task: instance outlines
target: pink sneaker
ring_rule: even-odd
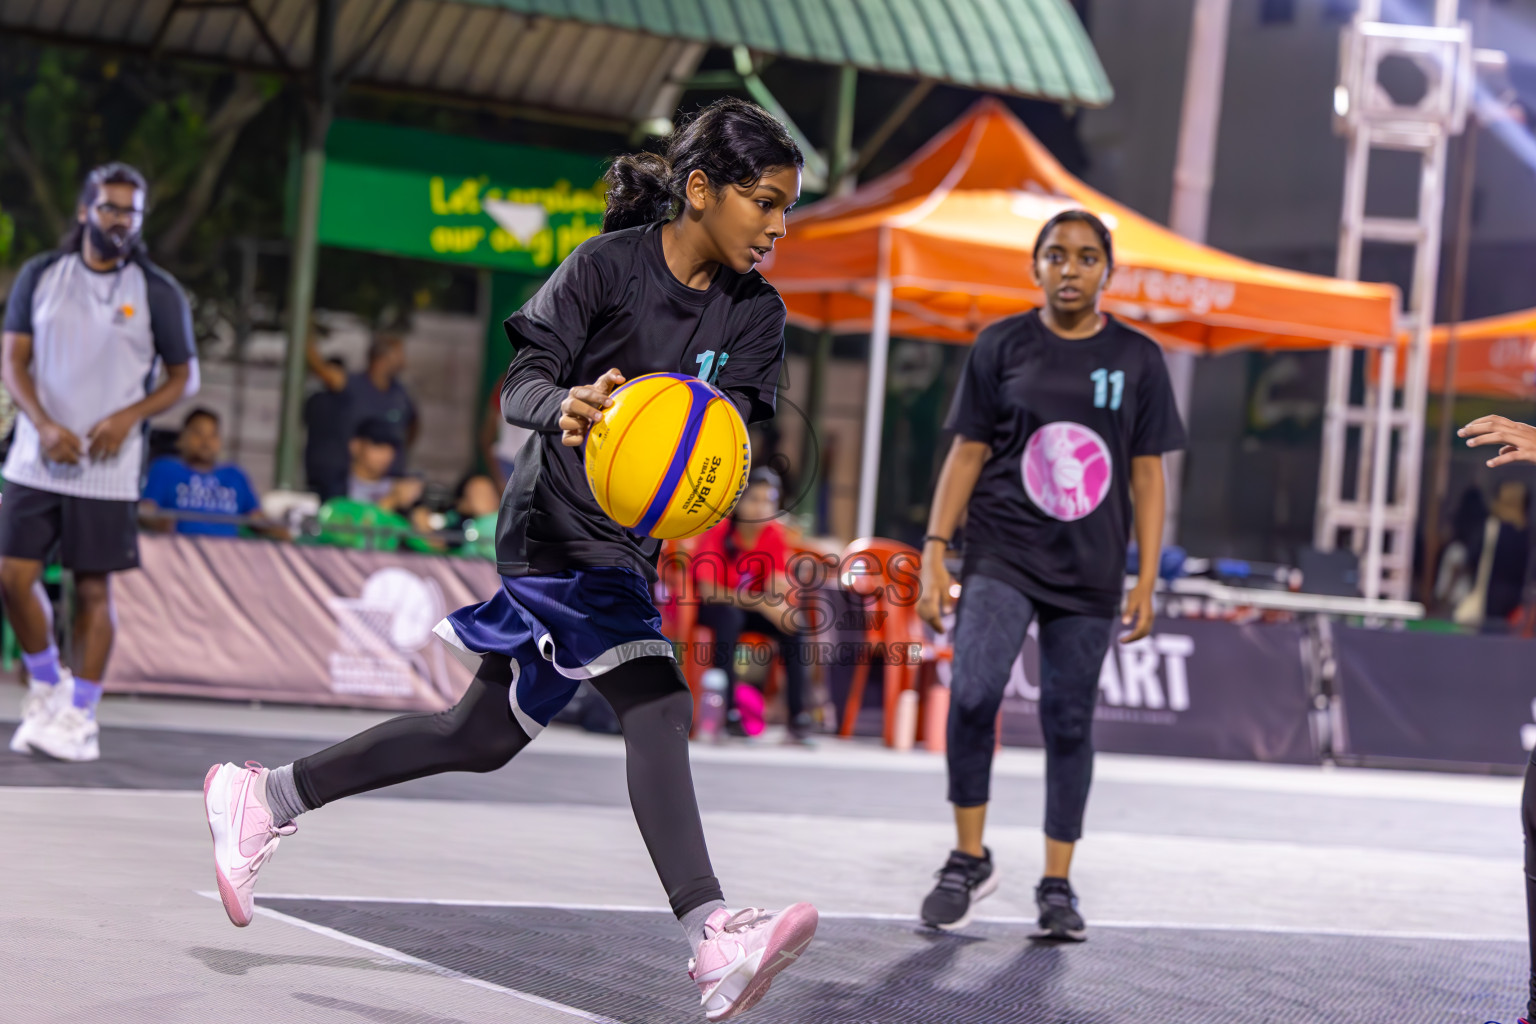
[[[752,907],[733,914],[723,908],[714,912],[705,923],[705,939],[689,968],[690,978],[698,985],[707,1019],[712,1022],[727,1020],[754,1007],[765,993],[774,977],[797,958],[811,942],[818,924],[818,913],[810,903],[797,903],[776,914]]]
[[[230,763],[212,766],[205,777],[205,810],[214,844],[217,883],[223,905],[231,921],[240,928],[252,921],[254,886],[259,869],[274,855],[281,837],[296,833],[296,824],[273,827],[270,814],[257,795],[268,770],[255,762],[247,762],[245,769]]]

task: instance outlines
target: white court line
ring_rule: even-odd
[[[107,787],[80,787],[46,786],[36,787],[0,785],[0,795],[15,793],[27,795],[103,795],[126,796],[173,797],[197,796],[201,794],[200,788],[191,788],[180,790],[123,788]]]
[[[1408,940],[1438,940],[1458,942],[1525,941],[1525,935],[1501,934],[1481,934],[1341,929],[1292,926],[1181,922],[1121,921],[1095,921],[1090,923],[1096,928],[1210,931]],[[283,894],[262,894],[259,899],[279,900],[456,906],[470,908],[549,909],[585,912],[651,913],[672,914],[669,907],[601,904],[561,903],[538,901],[512,901],[352,896],[351,895]],[[891,913],[818,911],[820,917],[830,919],[888,921],[918,924],[916,915]],[[977,916],[972,919],[978,923],[1035,925],[1035,918],[1008,916]],[[217,893],[204,892],[199,894],[217,898]]]
[[[341,941],[399,962],[415,966],[442,977],[472,985],[479,988],[514,997],[544,1008],[563,1013],[594,1024],[623,1024],[613,1018],[593,1013],[471,976],[441,965],[412,956],[396,949],[368,941],[325,926],[316,924],[258,905],[253,909],[256,914],[272,918],[325,937]],[[197,891],[197,895],[217,901],[221,898],[215,892]]]

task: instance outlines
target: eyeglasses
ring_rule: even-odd
[[[104,219],[110,217],[115,219],[133,222],[141,220],[143,216],[143,209],[134,207],[124,207],[108,202],[101,202],[94,207],[100,219]]]

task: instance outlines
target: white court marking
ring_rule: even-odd
[[[486,981],[410,955],[399,950],[358,938],[328,927],[316,924],[259,905],[254,908],[256,914],[286,923],[325,937],[340,941],[396,961],[412,965],[442,977],[494,992],[511,996],[543,1008],[566,1014],[594,1024],[624,1024],[616,1019],[586,1011],[501,985]],[[197,895],[217,901],[220,897],[216,892],[198,891]]]
[[[1091,922],[1094,928],[1181,930],[1407,940],[1428,940],[1458,942],[1524,942],[1525,935],[1478,934],[1299,927],[1295,926],[1245,925],[1139,921],[1095,921]],[[671,914],[670,908],[655,906],[518,901],[356,896],[282,893],[261,895],[258,899],[324,902],[342,902],[523,909],[549,909],[583,912],[651,913]],[[824,911],[818,910],[819,916],[828,919],[887,921],[917,924],[916,916],[910,914]],[[1035,925],[1036,919],[1027,917],[978,915],[972,919],[977,923]],[[218,899],[217,893],[203,891],[198,895]]]
[[[165,797],[202,797],[201,787],[181,790],[155,789],[138,789],[107,787],[75,787],[53,786],[30,787],[26,786],[0,786],[0,794],[45,795],[130,796]]]

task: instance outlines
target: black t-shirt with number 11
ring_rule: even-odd
[[[945,429],[992,447],[969,503],[965,532],[964,574],[981,573],[1011,584],[1036,601],[1075,613],[1113,616],[1121,606],[1132,521],[1131,459],[1180,449],[1186,443],[1162,353],[1154,341],[1107,315],[1101,331],[1085,339],[1064,339],[1045,326],[1036,310],[997,322],[981,332],[969,354]]]

